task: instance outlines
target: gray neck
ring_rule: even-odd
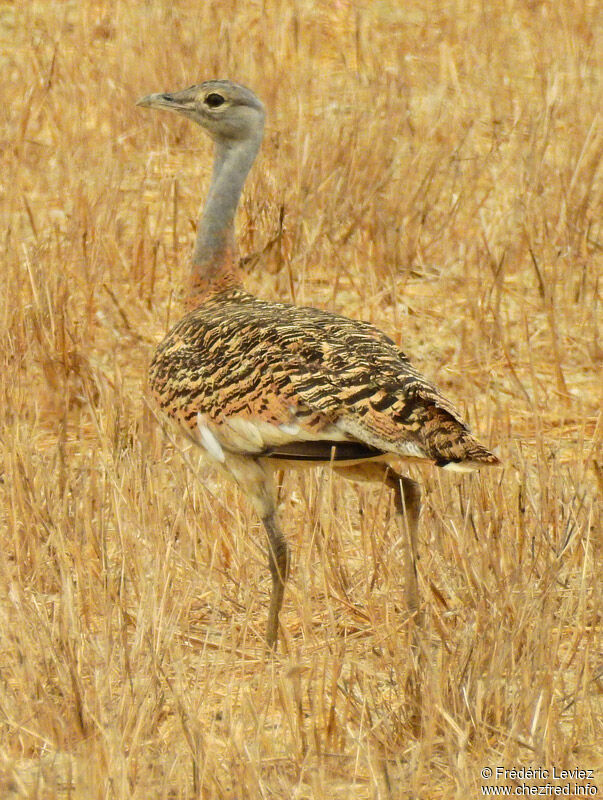
[[[239,141],[217,141],[211,187],[200,219],[192,258],[193,270],[201,277],[219,272],[221,265],[234,257],[234,219],[244,182],[260,147],[261,131],[257,137]]]

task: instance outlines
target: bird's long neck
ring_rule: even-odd
[[[193,254],[189,294],[189,305],[195,307],[208,297],[216,293],[241,284],[237,262],[234,229],[234,220],[244,182],[256,156],[261,142],[261,130],[256,137],[236,142],[217,142],[212,180],[208,196],[200,218]]]

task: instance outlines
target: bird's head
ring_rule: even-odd
[[[138,100],[136,105],[144,107],[171,110],[186,116],[204,128],[214,141],[224,143],[241,141],[261,137],[265,115],[264,107],[252,91],[245,87],[225,80],[211,80],[177,92],[151,94]]]

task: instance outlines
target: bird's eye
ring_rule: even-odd
[[[211,108],[216,108],[222,105],[225,101],[223,96],[217,93],[209,93],[205,99],[205,103]]]

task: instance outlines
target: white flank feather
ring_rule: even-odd
[[[225,454],[219,442],[206,424],[202,414],[197,414],[197,424],[200,436],[200,440],[202,445],[208,454],[212,459],[221,463],[225,463]]]

